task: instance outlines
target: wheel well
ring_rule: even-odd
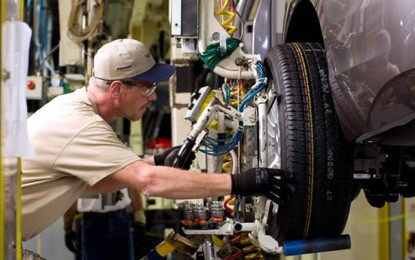
[[[309,0],[302,0],[295,4],[293,11],[290,16],[288,22],[286,32],[285,42],[315,42],[319,43],[324,46],[324,43],[319,21],[317,14],[313,5]]]

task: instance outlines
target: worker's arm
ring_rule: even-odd
[[[284,170],[267,168],[252,168],[244,172],[237,174],[202,174],[183,170],[176,168],[150,165],[142,161],[138,161],[129,165],[105,178],[93,187],[94,190],[100,192],[109,192],[127,187],[136,189],[147,196],[154,196],[175,199],[190,199],[214,197],[232,194],[247,196],[256,195],[264,195],[275,202],[280,204],[289,199],[295,187],[295,179],[293,174]]]
[[[127,187],[136,189],[146,196],[153,196],[176,199],[202,198],[220,196],[230,194],[231,190],[231,180],[229,174],[202,174],[179,169],[170,167],[156,166],[151,165],[143,161],[136,161],[100,181],[91,188],[92,191],[101,193],[112,192]]]

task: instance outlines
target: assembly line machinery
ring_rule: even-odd
[[[260,54],[249,54],[244,51],[244,46],[240,39],[232,37],[238,27],[235,21],[236,13],[233,1],[223,1],[219,4],[215,1],[171,1],[171,33],[176,46],[185,55],[198,55],[208,69],[223,80],[222,84],[216,86],[207,84],[195,91],[192,96],[185,118],[192,122],[192,127],[174,163],[174,167],[180,167],[191,153],[203,153],[211,158],[215,167],[225,173],[237,174],[242,170],[252,166],[281,168],[278,158],[269,161],[268,153],[280,153],[278,146],[271,146],[272,142],[268,140],[268,113],[270,106],[279,94],[268,78],[263,58]],[[182,229],[173,233],[148,256],[150,260],[158,255],[164,256],[169,252],[176,250],[196,258],[213,259],[268,259],[278,254],[292,255],[350,248],[351,244],[349,235],[333,234],[326,236],[305,236],[287,240],[278,238],[270,232],[271,222],[275,222],[279,205],[261,196],[249,198],[230,196],[219,202],[216,198],[206,199],[203,203],[181,202],[179,208],[183,210]]]

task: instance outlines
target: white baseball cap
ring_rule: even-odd
[[[157,83],[169,79],[171,75],[175,72],[176,67],[171,65],[166,64],[156,63],[147,47],[142,43],[133,39],[118,39],[103,45],[97,52],[94,58],[93,76],[99,79],[106,80],[112,80],[133,79],[148,82],[153,82]]]

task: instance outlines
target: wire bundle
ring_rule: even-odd
[[[225,78],[225,82],[222,86],[222,91],[224,94],[224,100],[226,104],[229,104],[234,107],[238,107],[240,99],[243,99],[246,93],[245,92],[245,87],[244,82],[243,80],[239,80],[235,81],[231,80],[230,79],[229,84]]]
[[[215,13],[216,16],[229,16],[229,18],[221,23],[222,27],[227,30],[227,33],[232,36],[233,34],[237,29],[237,27],[233,25],[232,24],[235,19],[236,15],[235,11],[234,13],[235,7],[235,6],[233,1],[226,0],[224,4],[222,5],[221,6],[220,10],[219,10],[216,12]]]
[[[206,136],[202,143],[207,149],[200,149],[200,151],[207,154],[216,156],[226,154],[237,146],[242,137],[243,133],[243,122],[239,120],[238,126],[235,132],[232,137],[228,138],[216,139],[209,136]],[[262,63],[258,61],[255,65],[255,67],[258,73],[258,77],[257,81],[246,94],[242,100],[237,110],[242,113],[246,104],[254,98],[258,93],[264,89],[266,84],[265,71],[264,67]]]
[[[84,28],[78,18],[79,14],[82,14],[82,10],[87,3],[83,0],[74,0],[73,2],[68,21],[68,35],[73,41],[81,42],[90,38],[97,30],[99,25],[103,22],[104,10],[104,1],[98,1],[93,5],[92,15],[93,19],[91,19],[90,24]]]
[[[257,94],[264,89],[264,88],[266,84],[265,69],[262,63],[258,61],[256,64],[256,69],[259,75],[259,77],[257,81],[253,87],[247,92],[244,98],[238,108],[239,111],[242,112],[246,104]]]

